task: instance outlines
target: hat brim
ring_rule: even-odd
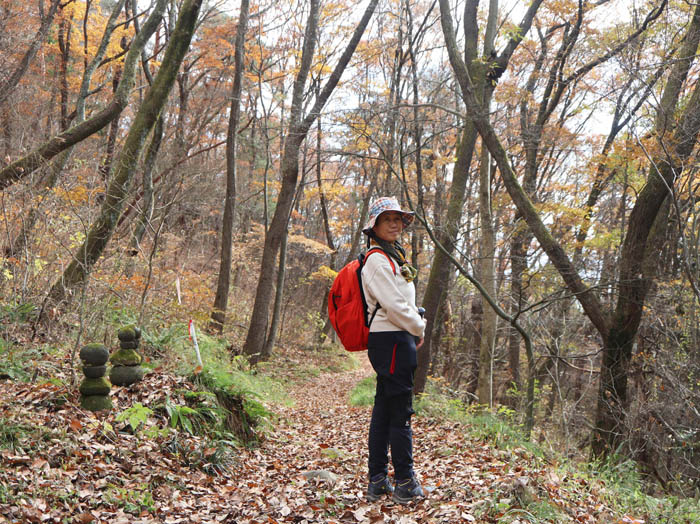
[[[387,209],[374,216],[370,218],[365,228],[367,230],[372,229],[376,223],[377,218],[385,213],[390,212],[397,212],[401,214],[404,229],[410,226],[413,222],[415,218],[415,213],[413,212],[406,211],[394,209]]]

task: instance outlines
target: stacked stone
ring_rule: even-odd
[[[112,384],[120,386],[127,386],[140,381],[143,377],[144,371],[140,364],[142,360],[141,356],[137,351],[140,342],[141,332],[139,328],[132,325],[121,328],[118,332],[118,337],[120,344],[120,349],[111,355],[110,360],[113,366],[110,372],[110,379]]]
[[[83,365],[82,370],[86,378],[84,379],[79,388],[81,394],[80,403],[83,408],[94,412],[112,409],[113,405],[109,394],[111,387],[110,381],[105,377],[106,369],[106,364],[109,358],[109,351],[103,344],[93,343],[82,347],[79,355]]]

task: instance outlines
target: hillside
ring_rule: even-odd
[[[112,389],[115,408],[110,414],[95,416],[78,408],[76,391],[47,382],[22,383],[9,381],[0,382],[0,522],[150,523],[207,522],[251,523],[414,522],[644,522],[627,517],[619,520],[597,494],[602,485],[592,486],[583,478],[561,478],[561,473],[524,447],[499,446],[489,439],[479,438],[463,424],[432,416],[422,409],[414,419],[416,469],[429,494],[424,501],[403,508],[386,499],[370,505],[364,501],[366,444],[370,407],[350,407],[347,394],[372,372],[363,354],[358,367],[348,370],[347,357],[332,351],[295,350],[266,367],[286,388],[287,401],[268,406],[275,414],[258,445],[228,447],[227,452],[204,437],[190,435],[179,426],[173,430],[156,406],[175,401],[183,390],[194,390],[191,381],[155,367],[139,385]],[[139,405],[154,411],[142,417],[137,409],[124,410]]]

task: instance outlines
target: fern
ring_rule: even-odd
[[[146,422],[149,416],[155,412],[149,408],[140,403],[136,403],[115,417],[115,420],[119,422],[126,422],[130,427],[133,433],[136,433]]]

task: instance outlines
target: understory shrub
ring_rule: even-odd
[[[231,432],[243,443],[250,444],[259,442],[263,438],[264,428],[269,427],[272,414],[260,401],[262,396],[248,387],[255,382],[253,376],[239,370],[230,372],[206,368],[200,373],[194,376],[194,382],[200,387],[212,393],[225,414],[225,427]]]

